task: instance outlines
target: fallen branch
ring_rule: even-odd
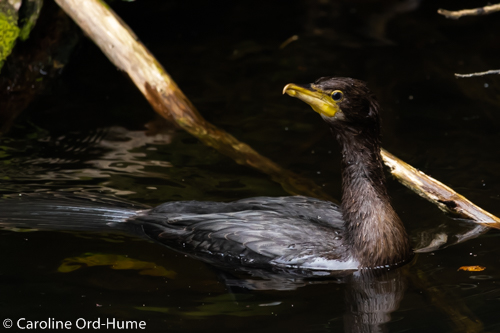
[[[500,4],[494,4],[496,5],[492,5],[471,9],[467,9],[456,11],[451,11],[443,9],[438,9],[438,14],[444,15],[446,18],[453,19],[458,19],[462,17],[463,16],[474,16],[485,15],[500,11]]]
[[[471,73],[469,74],[460,74],[454,73],[455,77],[460,78],[464,78],[477,77],[487,75],[496,74],[500,74],[500,70],[487,70],[489,71]]]
[[[175,122],[181,127],[203,142],[235,160],[238,163],[253,167],[269,175],[283,186],[286,191],[292,194],[301,194],[329,200],[333,200],[311,181],[282,168],[267,158],[262,156],[246,144],[241,142],[226,132],[218,128],[204,119],[163,68],[132,32],[116,15],[110,8],[99,0],[55,0],[75,21],[117,67],[127,72],[136,85],[157,112],[165,118]],[[384,161],[391,169],[393,173],[402,183],[434,203],[444,210],[489,226],[499,228],[500,219],[479,208],[449,188],[393,156],[382,149]]]
[[[479,207],[447,186],[411,166],[383,149],[382,148],[381,152],[385,164],[390,167],[392,175],[396,177],[401,183],[424,198],[435,204],[443,211],[461,218],[473,220],[480,224],[490,227],[500,229],[500,219]]]

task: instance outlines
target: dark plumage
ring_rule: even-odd
[[[344,91],[344,100],[340,103],[343,114],[340,118],[322,116],[330,127],[341,147],[342,159],[342,184],[343,192],[341,205],[343,213],[346,241],[363,266],[380,266],[402,261],[411,256],[408,238],[403,225],[391,205],[385,185],[385,177],[383,171],[383,163],[380,154],[380,128],[379,111],[380,107],[375,97],[362,81],[346,78],[321,78],[315,84],[328,92],[334,82],[334,88]]]
[[[23,219],[32,225],[45,227],[65,221],[66,228],[71,230],[71,221],[92,218],[92,225],[103,224],[129,231],[144,233],[150,237],[176,250],[215,264],[244,266],[254,268],[312,271],[339,271],[363,268],[397,265],[410,258],[412,253],[404,226],[391,206],[386,189],[380,152],[379,104],[362,81],[346,78],[321,78],[313,84],[302,86],[288,84],[283,91],[308,103],[316,112],[320,113],[333,132],[341,147],[342,163],[343,194],[341,207],[329,202],[301,196],[272,198],[266,197],[251,198],[228,203],[206,202],[168,202],[152,209],[140,209],[136,207],[112,207],[105,202],[79,199],[69,202],[63,198],[44,201],[46,205],[29,205],[22,209],[17,206],[30,202],[30,196],[0,202],[0,225],[22,224]],[[72,219],[73,215],[82,219]]]

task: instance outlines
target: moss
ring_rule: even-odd
[[[0,13],[0,71],[7,56],[11,53],[14,46],[15,42],[19,35],[19,29],[16,22],[11,15],[10,17],[4,13]]]
[[[19,34],[19,38],[23,41],[27,40],[39,17],[43,4],[43,0],[32,0],[25,3],[25,15],[23,15],[27,17],[21,20],[21,29]]]

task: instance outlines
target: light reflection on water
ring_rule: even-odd
[[[129,131],[124,128],[115,127],[106,129],[98,129],[99,136],[93,135],[85,137],[75,142],[73,136],[69,141],[65,135],[57,138],[46,137],[38,140],[38,149],[54,151],[73,157],[70,159],[62,157],[38,156],[34,158],[27,157],[16,162],[23,166],[29,166],[29,168],[18,170],[17,178],[36,179],[63,179],[106,178],[113,173],[131,174],[137,177],[164,177],[165,173],[147,171],[149,166],[167,168],[173,166],[168,161],[148,160],[147,150],[153,150],[155,145],[168,145],[171,141],[171,134],[157,134],[153,136],[147,136],[144,131]],[[79,159],[75,159],[87,151],[88,155]],[[76,168],[81,165],[89,165],[89,168]],[[101,153],[93,159],[95,152]],[[52,172],[51,169],[58,169]]]
[[[148,154],[156,150],[158,145],[168,145],[171,141],[172,133],[157,134],[149,137],[144,131],[129,131],[121,127],[111,127],[113,128],[97,129],[95,133],[85,134],[74,133],[70,136],[62,136],[55,138],[48,136],[30,142],[27,146],[36,147],[37,153],[34,157],[8,148],[8,142],[4,147],[9,153],[9,163],[3,165],[2,172],[7,181],[2,185],[8,187],[8,178],[15,178],[16,182],[25,183],[25,191],[48,191],[60,187],[59,190],[70,191],[80,191],[95,188],[118,195],[124,195],[136,193],[129,190],[120,190],[107,186],[113,184],[109,179],[115,176],[121,176],[137,178],[146,177],[158,179],[169,179],[169,174],[162,169],[172,167],[171,162],[152,159]],[[92,185],[85,185],[86,181],[91,181]],[[16,187],[16,191],[23,191],[22,188]],[[25,152],[29,154],[32,150],[28,148]],[[51,154],[64,156],[52,157]]]

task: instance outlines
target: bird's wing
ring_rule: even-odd
[[[339,249],[342,242],[340,214],[338,207],[327,202],[305,197],[285,197],[283,198],[255,198],[242,200],[230,203],[184,202],[173,202],[162,205],[134,219],[143,225],[144,231],[152,238],[170,247],[197,257],[208,255],[230,261],[236,261],[250,265],[257,265],[273,263],[285,266],[300,266],[305,262],[321,256],[327,256],[332,259],[341,259],[346,255]]]

